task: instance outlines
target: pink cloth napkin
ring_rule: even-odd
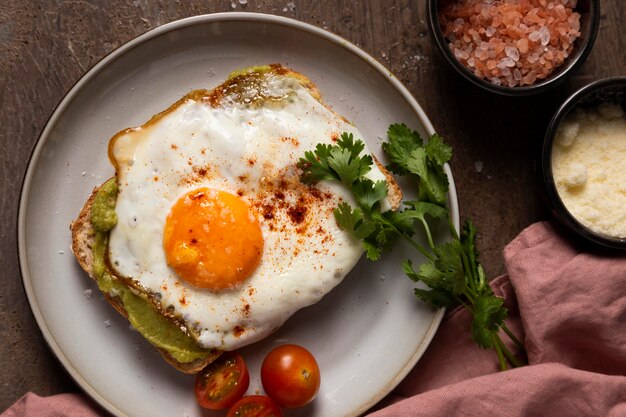
[[[427,351],[403,382],[377,408],[387,406],[373,413],[369,417],[408,416],[496,416],[518,417],[537,416],[626,416],[626,256],[622,253],[603,254],[579,251],[548,223],[537,223],[527,228],[504,249],[507,274],[490,282],[495,293],[505,298],[509,313],[507,324],[523,341],[527,351],[529,366],[499,373],[495,352],[479,349],[470,338],[469,328],[471,318],[464,310],[456,309],[447,315]]]
[[[595,416],[626,417],[626,256],[622,253],[607,254],[582,252],[573,246],[548,223],[537,223],[526,229],[505,248],[504,255],[508,274],[493,280],[491,286],[497,294],[505,298],[509,312],[508,327],[521,338],[526,347],[529,366],[499,373],[495,352],[479,349],[471,339],[469,331],[470,317],[464,310],[457,309],[448,313],[426,353],[400,385],[376,407],[369,417],[412,416],[502,416],[513,417],[558,416]],[[44,398],[28,393],[0,417],[93,417],[106,416],[92,402],[77,394],[65,394]]]
[[[60,394],[48,397],[41,397],[29,391],[0,416],[1,417],[110,417],[110,415],[101,409],[87,397],[80,394]]]

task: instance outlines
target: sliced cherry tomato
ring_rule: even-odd
[[[228,412],[227,417],[281,417],[282,415],[279,408],[269,397],[260,395],[249,395],[242,398],[233,405]]]
[[[248,388],[250,379],[247,367],[243,358],[239,353],[233,352],[225,352],[196,375],[195,386],[195,393],[197,401],[202,407],[214,410],[218,410],[228,408],[241,398]]]
[[[290,408],[303,406],[311,402],[318,393],[320,385],[320,371],[317,362],[312,354],[300,345],[286,344],[273,349],[264,359],[261,369],[261,378],[263,387],[267,395],[271,398],[280,406]]]

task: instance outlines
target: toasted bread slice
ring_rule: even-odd
[[[72,242],[71,248],[79,264],[82,268],[92,279],[96,280],[94,272],[94,256],[92,251],[95,240],[95,234],[91,222],[91,211],[95,196],[100,187],[96,187],[87,201],[84,205],[77,219],[71,224]],[[210,353],[207,357],[187,363],[178,362],[168,351],[154,346],[157,350],[168,363],[181,372],[189,374],[197,373],[219,356],[220,352]],[[117,311],[128,320],[128,314],[123,305],[120,299],[107,293],[103,293],[104,297],[113,307]]]
[[[78,217],[71,225],[72,239],[72,250],[80,265],[91,278],[95,280],[93,247],[95,242],[95,234],[91,220],[92,206],[99,187],[93,190],[91,195],[83,207]],[[222,92],[227,90],[228,85],[232,86],[238,76],[246,76],[247,71],[255,71],[251,69],[234,73],[221,85],[210,91],[198,90],[189,94],[165,111],[154,116],[148,123],[153,122],[173,109],[184,100],[189,98],[205,100],[209,105],[218,106],[222,97]],[[205,358],[188,363],[181,363],[174,358],[165,350],[154,346],[167,362],[180,371],[186,373],[196,373],[218,357],[220,352],[211,353]],[[311,95],[336,114],[328,105],[324,104],[317,88],[306,76],[276,64],[270,66],[269,70],[278,75],[294,77],[304,87],[309,90]],[[373,159],[387,180],[388,190],[387,200],[392,210],[397,210],[403,197],[400,188],[392,176],[376,158]],[[128,319],[128,314],[120,298],[104,293],[106,300],[122,315]]]

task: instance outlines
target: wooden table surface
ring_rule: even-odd
[[[534,221],[549,219],[550,214],[541,198],[542,186],[537,177],[539,149],[547,123],[560,103],[578,87],[593,80],[612,75],[626,75],[626,35],[622,26],[626,16],[626,2],[618,0],[601,0],[601,25],[594,48],[583,66],[563,86],[539,96],[520,98],[497,96],[474,87],[454,73],[435,48],[426,23],[425,0],[341,0],[329,1],[299,0],[220,0],[158,1],[140,0],[74,1],[0,0],[0,133],[1,241],[0,270],[2,274],[0,289],[0,412],[28,391],[43,395],[79,390],[48,348],[33,317],[23,288],[18,262],[16,235],[17,212],[21,185],[31,152],[50,115],[63,97],[79,78],[105,55],[134,37],[167,22],[194,15],[232,11],[271,13],[311,23],[346,38],[376,58],[399,78],[418,100],[438,132],[453,146],[454,154],[451,165],[457,188],[462,220],[471,217],[479,229],[479,248],[486,271],[492,278],[505,272],[502,255],[503,246]]]

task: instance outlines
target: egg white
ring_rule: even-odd
[[[141,128],[126,130],[111,144],[110,155],[116,166],[119,191],[116,206],[118,224],[111,232],[109,242],[109,260],[119,275],[129,278],[136,287],[145,291],[161,304],[163,309],[182,319],[189,331],[203,347],[232,350],[254,342],[270,334],[296,311],[318,301],[344,278],[362,255],[361,245],[338,227],[332,211],[340,201],[353,201],[347,190],[337,184],[326,182],[316,185],[325,197],[317,200],[307,209],[304,224],[294,223],[285,210],[276,209],[266,219],[258,208],[265,248],[259,266],[243,285],[231,290],[216,292],[195,287],[180,279],[168,265],[162,243],[165,220],[173,204],[185,193],[203,186],[236,194],[257,208],[278,203],[272,193],[268,191],[268,184],[281,189],[283,204],[292,207],[307,188],[284,179],[297,179],[296,163],[305,151],[313,149],[319,143],[330,143],[343,132],[353,133],[356,138],[363,138],[359,131],[323,105],[293,78],[279,76],[268,78],[266,88],[279,101],[267,100],[260,105],[225,98],[215,107],[202,100],[186,99]],[[374,181],[386,178],[374,165],[369,175]]]

